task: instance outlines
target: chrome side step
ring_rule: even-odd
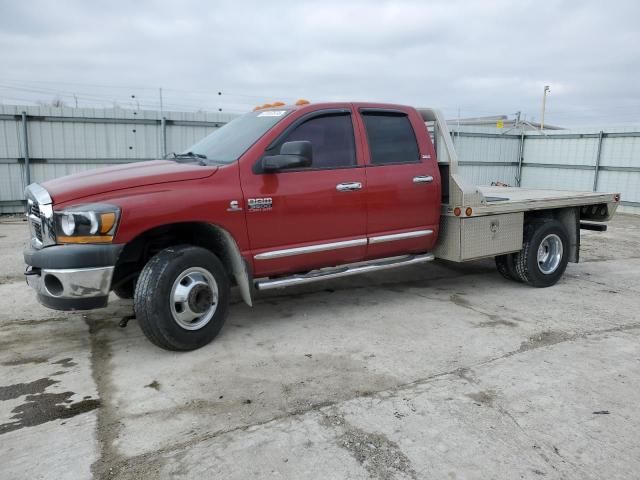
[[[380,271],[405,266],[433,261],[435,257],[431,252],[426,254],[402,256],[383,259],[379,259],[364,263],[359,263],[347,266],[327,268],[313,271],[306,274],[273,279],[259,280],[254,283],[257,290],[266,290],[310,283],[321,280],[338,278],[353,275]]]

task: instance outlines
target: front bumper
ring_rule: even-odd
[[[29,248],[24,251],[24,257],[27,268],[25,273],[28,284],[38,293],[38,299],[43,305],[56,310],[85,310],[106,307],[116,262],[123,245],[59,245],[36,250]]]

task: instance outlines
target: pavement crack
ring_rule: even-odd
[[[379,432],[368,432],[354,426],[347,421],[333,409],[329,411],[323,411],[321,424],[326,427],[338,432],[337,443],[340,447],[346,449],[367,471],[370,478],[382,480],[394,478],[399,474],[414,479],[419,478],[410,460],[397,443],[391,440],[385,435]]]
[[[117,439],[120,428],[120,424],[114,411],[111,400],[114,389],[111,379],[111,368],[110,361],[112,353],[109,341],[104,331],[110,326],[112,322],[91,320],[85,316],[84,321],[88,325],[90,340],[90,360],[91,372],[100,401],[100,406],[97,410],[96,436],[99,446],[99,457],[91,466],[91,471],[94,477],[99,479],[110,477],[112,473],[112,465],[123,462],[113,443]]]
[[[587,278],[587,276],[583,274],[571,274],[565,273],[566,277],[596,285],[602,287],[607,288],[611,288],[612,285],[607,283]],[[616,285],[615,289],[623,290],[633,294],[639,294],[640,290],[628,287],[629,286]]]
[[[487,321],[481,322],[476,326],[482,327],[507,326],[512,327],[517,326],[517,323],[511,320],[503,318],[500,315],[489,313],[475,306],[468,300],[457,294],[453,294],[448,298],[451,302],[460,307],[465,308],[481,315],[487,318]]]

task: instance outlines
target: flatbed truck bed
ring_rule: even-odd
[[[522,250],[525,233],[525,225],[536,219],[555,219],[563,224],[569,235],[569,262],[579,261],[579,233],[581,221],[606,222],[614,215],[620,200],[619,193],[565,191],[498,186],[478,186],[470,184],[460,175],[457,156],[446,121],[441,112],[435,109],[418,109],[432,137],[436,149],[442,184],[442,199],[439,241],[434,251],[435,257],[457,262],[489,257],[497,257]]]
[[[515,187],[491,186],[477,186],[486,201],[481,205],[474,208],[473,215],[490,215],[506,213],[553,209],[571,207],[589,207],[598,208],[599,205],[616,203],[616,194],[597,192],[584,192],[538,189],[534,189]],[[450,205],[446,205],[448,210],[442,214],[449,214]]]

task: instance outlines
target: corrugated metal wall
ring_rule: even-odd
[[[22,112],[26,112],[31,182],[37,182],[109,164],[148,160],[162,157],[162,152],[181,151],[236,115],[219,113],[191,113],[146,111],[5,106],[0,106],[0,212],[21,212],[23,193],[26,185]],[[465,126],[458,131],[454,126],[453,140],[459,155],[462,175],[471,183],[488,184],[498,181],[507,184],[535,188],[622,192],[623,211],[640,212],[640,131],[632,129],[587,129],[521,133],[515,130],[500,130],[493,128]]]
[[[119,109],[81,109],[42,107],[25,107],[0,105],[0,213],[21,212],[26,176],[22,113],[26,113],[26,125],[28,142],[29,170],[31,182],[38,182],[106,165],[161,158],[164,152],[181,151],[219,126],[236,117],[232,114],[218,113],[192,113],[172,112],[138,111]]]
[[[461,173],[470,183],[483,184],[498,182],[530,188],[587,191],[622,192],[622,211],[640,214],[640,129],[629,128],[557,130],[542,133],[534,131],[522,134],[514,130],[502,132],[493,128],[467,126],[453,133],[453,139],[458,153],[461,166]]]

